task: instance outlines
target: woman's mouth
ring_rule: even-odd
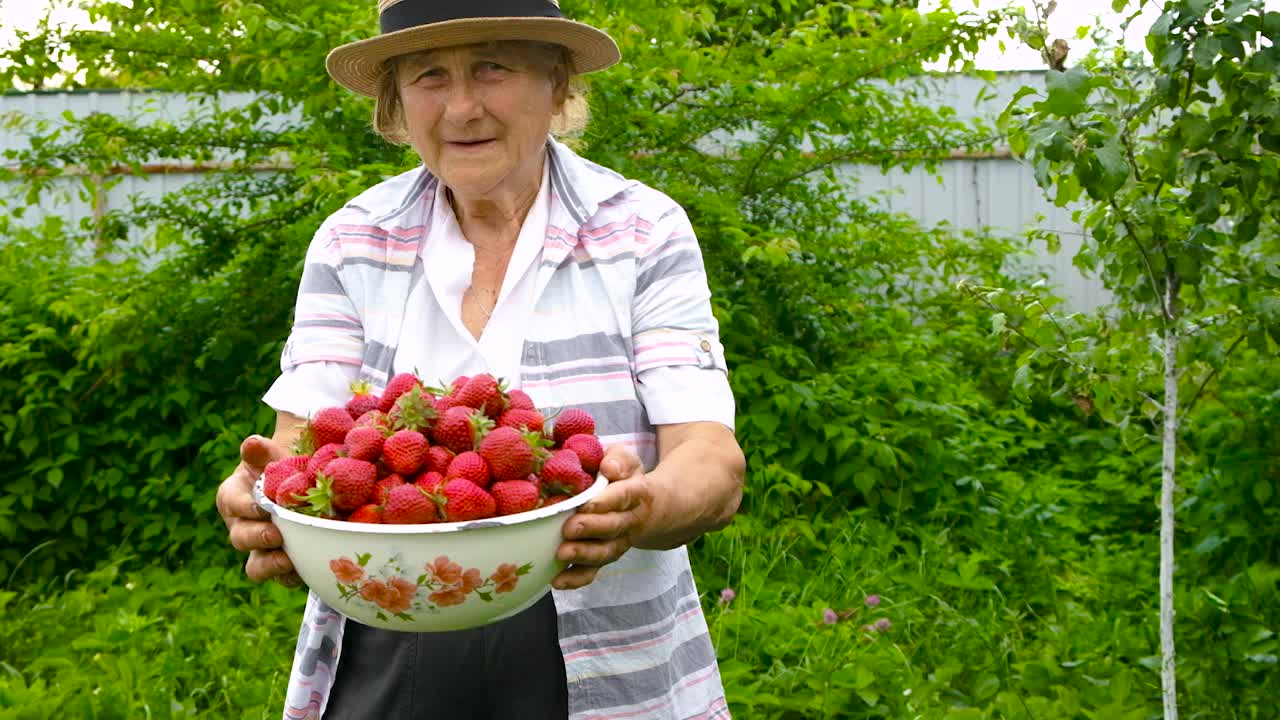
[[[447,144],[452,148],[463,150],[471,150],[482,149],[487,147],[494,143],[494,139],[487,139],[485,140],[461,141],[451,141]]]

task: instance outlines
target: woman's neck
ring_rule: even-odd
[[[469,197],[450,190],[448,197],[464,236],[475,246],[491,252],[509,251],[515,244],[522,226],[539,193],[542,180],[542,165],[538,164],[536,174],[522,178],[518,184],[501,188],[482,196]]]

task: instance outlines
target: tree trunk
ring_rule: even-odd
[[[1167,312],[1164,342],[1164,406],[1160,549],[1160,636],[1162,656],[1162,681],[1164,720],[1177,720],[1178,715],[1176,689],[1174,627],[1174,536],[1175,522],[1174,503],[1178,416],[1178,336],[1176,303],[1178,278],[1172,274],[1167,278],[1165,304]]]

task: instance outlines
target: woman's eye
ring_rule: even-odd
[[[506,68],[499,64],[494,62],[484,62],[480,64],[480,68],[485,71],[492,72],[505,70]]]
[[[419,80],[425,80],[439,78],[443,74],[441,70],[437,69],[429,69],[422,72],[418,77]]]

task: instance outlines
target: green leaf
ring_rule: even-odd
[[[985,701],[995,696],[999,690],[1001,684],[999,678],[991,674],[987,674],[980,677],[974,688],[974,698],[980,701]]]
[[[854,678],[854,686],[859,689],[867,688],[875,682],[876,676],[872,669],[866,663],[860,663],[855,667]]]
[[[1012,383],[1012,388],[1015,394],[1023,398],[1028,397],[1031,381],[1031,368],[1027,363],[1019,366],[1015,372]]]
[[[856,488],[864,495],[868,494],[874,489],[880,478],[880,471],[876,468],[870,466],[858,471],[854,474],[853,481]]]
[[[1130,172],[1130,166],[1121,148],[1115,142],[1108,142],[1107,144],[1097,149],[1094,154],[1101,168],[1100,179],[1102,192],[1109,196],[1114,195],[1127,182]]]
[[[1271,483],[1264,479],[1257,482],[1253,485],[1252,492],[1254,498],[1259,505],[1266,505],[1272,496],[1273,490]]]
[[[1088,77],[1085,70],[1080,66],[1074,66],[1065,72],[1051,71],[1046,76],[1047,97],[1040,105],[1048,112],[1063,117],[1071,117],[1087,111]]]

